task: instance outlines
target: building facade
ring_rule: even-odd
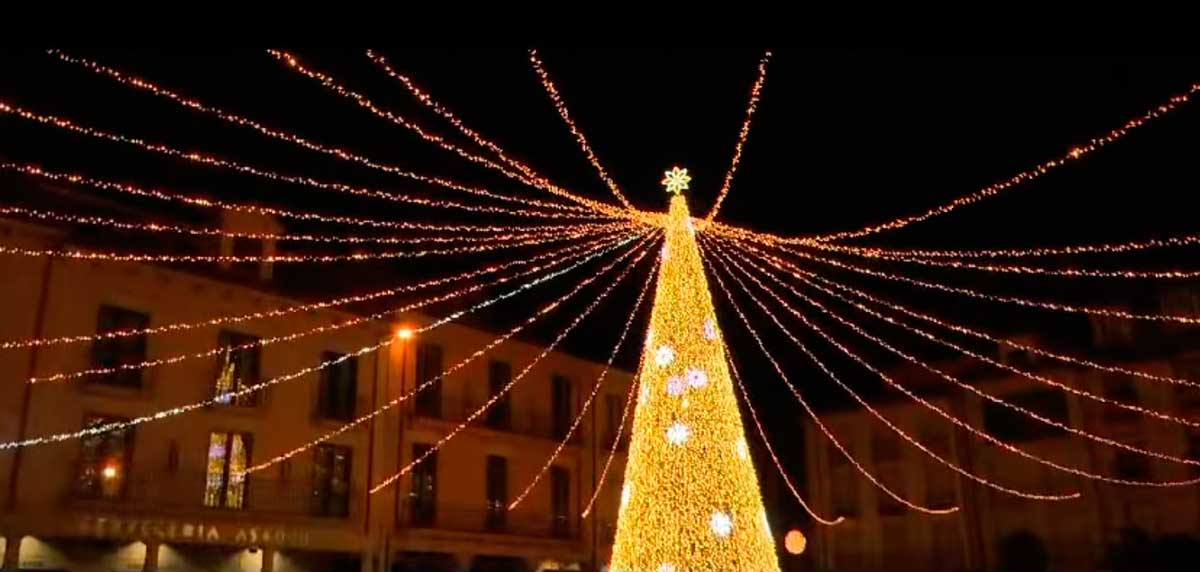
[[[1016,497],[965,479],[909,444],[861,408],[823,414],[822,419],[861,464],[903,497],[932,508],[961,507],[957,514],[934,516],[911,511],[869,484],[810,421],[805,425],[808,491],[819,511],[848,518],[836,528],[813,525],[809,549],[812,569],[845,571],[964,570],[1038,570],[1061,571],[1123,569],[1116,564],[1122,544],[1132,538],[1148,543],[1163,538],[1195,538],[1200,529],[1200,495],[1194,486],[1159,488],[1114,485],[1064,473],[1013,454],[962,429],[893,391],[893,398],[878,403],[879,412],[931,450],[987,480],[1024,492],[1081,492],[1080,500],[1038,501]],[[913,366],[892,372],[897,382],[923,393],[932,404],[1005,442],[1059,464],[1127,480],[1174,481],[1200,476],[1196,466],[1157,460],[1073,435],[950,385]],[[936,366],[987,393],[1036,412],[1045,417],[1104,437],[1182,457],[1200,458],[1200,431],[1108,405],[994,368],[966,362],[945,362]],[[1200,415],[1200,391],[1183,386],[1069,366],[1021,351],[1000,351],[991,356],[1002,362],[1110,399],[1193,419]],[[1200,353],[1187,332],[1132,333],[1108,324],[1094,324],[1093,348],[1106,363],[1157,374],[1200,380]],[[1048,341],[1029,338],[1037,346]]]
[[[318,445],[241,479],[241,471],[313,440],[406,393],[490,343],[497,335],[452,323],[409,336],[430,318],[414,314],[327,329],[354,316],[329,309],[154,334],[103,338],[92,341],[0,350],[0,440],[12,441],[97,427],[212,398],[390,340],[384,348],[183,414],[83,438],[0,452],[0,545],[5,570],[421,570],[521,570],[588,569],[606,561],[624,462],[620,453],[591,517],[580,517],[611,444],[632,377],[614,369],[570,441],[523,504],[510,511],[507,507],[543,467],[576,416],[604,366],[559,352],[550,353],[485,414],[434,453],[428,452],[543,351],[542,347],[510,340],[393,408]],[[298,303],[264,289],[154,265],[0,256],[0,339],[9,340],[93,334],[267,311]],[[38,248],[60,248],[66,239],[58,229],[0,219],[3,243]],[[393,484],[372,495],[369,489],[423,454],[427,458]],[[75,379],[25,383],[30,379],[93,368],[115,370]],[[142,370],[120,365],[185,356],[199,356]],[[276,343],[255,343],[314,329],[323,330]],[[261,267],[257,277],[269,281],[272,269]]]

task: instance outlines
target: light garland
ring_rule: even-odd
[[[1110,405],[1135,411],[1141,414],[1185,425],[1196,426],[1195,422],[1178,418],[1152,410],[1106,398],[1063,384],[1052,379],[1007,365],[930,334],[926,331],[890,318],[818,285],[796,274],[797,279],[868,314],[934,342],[994,366],[1032,380],[1042,382],[1067,392]],[[945,379],[983,398],[1023,414],[1041,422],[1096,442],[1144,455],[1174,462],[1191,465],[1200,465],[1200,461],[1154,451],[1131,445],[1085,431],[1045,417],[1030,410],[1008,402],[980,390],[972,385],[964,383],[935,369],[930,369]],[[793,290],[798,297],[809,298]],[[1154,484],[1147,482],[1138,482],[1137,484]],[[836,284],[822,278],[823,282]]]
[[[941,215],[1000,193],[1008,189],[1033,180],[1059,167],[1081,158],[1121,138],[1152,120],[1171,112],[1187,101],[1200,90],[1200,83],[1192,85],[1186,92],[1171,97],[1165,102],[1130,120],[1100,137],[1094,138],[1085,144],[1074,147],[1061,157],[1050,160],[1029,170],[1023,171],[1002,182],[991,184],[971,194],[960,197],[948,203],[928,210],[922,213],[899,218],[888,222],[869,226],[856,230],[810,237],[811,241],[826,242],[861,237],[897,229]],[[801,239],[782,239],[783,243],[796,243]]]
[[[731,187],[733,177],[739,165],[745,143],[749,133],[753,116],[756,110],[766,78],[767,65],[772,55],[771,51],[767,50],[759,61],[756,79],[751,89],[749,101],[735,147],[735,152],[725,176],[716,200],[708,215],[704,217],[704,221],[713,221],[717,215]]]
[[[941,515],[957,512],[958,507],[943,509],[935,509],[920,505],[906,499],[885,485],[854,457],[828,428],[791,382],[778,362],[766,347],[762,339],[750,324],[749,319],[736,303],[731,292],[725,285],[719,273],[713,272],[713,276],[732,307],[765,356],[772,365],[777,374],[813,421],[816,426],[851,465],[880,491],[910,509],[928,514]],[[828,377],[832,378],[836,376],[823,362],[812,359]]]
[[[791,249],[781,248],[786,252],[804,258],[857,273],[904,283],[928,289],[957,294],[993,302],[1005,303],[1040,309],[1118,318],[1163,322],[1171,322],[1191,324],[1200,324],[1200,317],[1169,314],[1139,314],[1116,309],[1100,308],[1026,299],[1021,297],[993,295],[966,288],[957,287],[915,279],[904,276],[862,267],[846,263],[830,258],[816,256]],[[758,253],[762,251],[749,246],[743,247]]]
[[[395,341],[396,337],[388,337],[384,341],[366,346],[332,359],[263,381],[247,385],[239,389],[218,394],[210,398],[122,421],[117,421],[89,427],[78,431],[58,433],[14,441],[0,442],[0,450],[12,449],[61,442],[93,435],[98,435],[172,417],[255,393],[269,387],[308,375],[357,357],[368,354],[389,346]],[[455,312],[419,329],[420,332],[441,326],[469,313],[516,295],[554,277],[574,269],[585,261],[580,261],[577,265],[537,278],[505,293],[477,303],[469,308]],[[402,311],[411,308],[393,310]]]
[[[819,243],[811,246],[825,250],[873,255],[877,254],[901,257],[922,258],[1012,258],[1057,256],[1087,254],[1117,254],[1157,248],[1183,247],[1200,245],[1200,235],[1194,234],[1182,236],[1093,245],[1077,245],[1054,247],[1042,247],[999,249],[965,250],[935,249],[890,249],[875,247],[856,247],[837,244]]]
[[[588,143],[582,131],[577,127],[556,87],[545,68],[535,49],[530,49],[529,54],[529,59],[544,88],[551,100],[559,115],[576,139],[587,158],[601,178],[624,207],[630,210],[636,210],[624,195],[617,184],[607,172]]]
[[[307,149],[413,180],[498,200],[542,208],[578,211],[583,208],[502,195],[480,188],[467,186],[442,178],[420,174],[394,165],[382,164],[344,149],[325,146],[295,134],[268,127],[256,121],[201,102],[155,84],[147,80],[85,58],[70,55],[60,50],[47,50],[50,54],[66,62],[81,66],[100,75],[108,77],[124,85],[134,87],[168,99],[182,106],[214,116],[229,123],[249,128],[269,137],[294,144]],[[405,122],[404,124],[427,140],[465,153],[436,136],[424,132],[418,126]],[[332,83],[332,79],[316,74],[324,81]],[[303,73],[305,68],[296,63],[295,68]],[[273,50],[267,50],[277,57],[282,57]]]
[[[402,230],[416,230],[458,233],[493,233],[512,232],[527,229],[552,229],[562,225],[497,225],[418,223],[323,214],[314,212],[291,210],[245,203],[228,202],[208,197],[201,197],[90,177],[82,174],[46,170],[37,165],[9,162],[2,162],[0,168],[6,170],[57,182],[89,186],[94,188],[200,208],[226,210],[305,221]]]
[[[413,390],[398,396],[368,413],[346,422],[338,428],[288,451],[276,455],[260,463],[246,469],[246,473],[257,472],[279,463],[348,431],[399,405],[429,387],[464,367],[514,336],[522,330],[577,294],[601,276],[605,274],[629,254],[641,248],[640,246],[613,261],[596,273],[577,284],[574,288],[550,303],[545,305],[524,321],[437,375],[421,382]],[[644,256],[644,251],[630,264],[632,269]]]
[[[809,320],[801,318],[807,326],[823,338],[882,379],[885,383],[958,426],[970,432],[977,437],[1002,448],[1009,452],[1057,470],[1108,483],[1135,486],[1167,487],[1184,486],[1200,483],[1200,478],[1171,481],[1150,481],[1115,478],[1060,464],[1038,456],[999,440],[987,432],[978,429],[929,402],[897,382],[892,378],[851,351]],[[743,258],[760,273],[769,277],[786,288],[795,295],[863,337],[916,365],[954,384],[988,400],[1042,421],[1044,417],[1029,410],[986,393],[931,365],[900,350],[788,285],[766,270]],[[803,316],[757,279],[750,273],[739,267],[739,271],[754,281],[794,315]],[[1082,430],[1071,431],[1106,445],[1111,444],[1113,440],[1095,435]],[[801,278],[806,283],[848,303],[852,302]],[[1136,453],[1157,456],[1151,452],[1132,446],[1123,448]],[[883,320],[887,318],[860,306],[855,305],[861,310]],[[1063,424],[1052,422],[1052,426],[1061,428]],[[722,255],[736,267],[737,263]],[[904,326],[893,321],[893,325]]]
[[[78,260],[98,260],[115,262],[194,263],[314,263],[357,262],[414,258],[443,255],[448,256],[489,252],[502,249],[525,247],[574,240],[593,233],[565,232],[537,238],[510,241],[505,243],[472,245],[410,251],[388,251],[331,255],[289,254],[257,255],[152,254],[28,248],[0,244],[0,254],[34,257],[48,257]]]
[[[390,111],[381,108],[363,95],[347,88],[326,74],[314,70],[305,66],[293,55],[286,51],[269,49],[268,53],[299,73],[322,84],[326,88],[353,101],[373,114],[411,131],[423,139],[473,162],[493,169],[508,177],[530,186],[541,188],[558,196],[572,201],[583,206],[566,206],[554,203],[541,203],[554,205],[555,208],[588,212],[593,211],[617,216],[621,212],[609,205],[575,195],[559,187],[546,185],[544,180],[531,179],[521,174],[515,173],[484,157],[467,151],[447,141],[442,137],[428,132],[412,121]],[[541,202],[519,198],[519,202],[534,203]],[[507,199],[514,200],[513,196]]]
[[[1080,268],[1049,268],[1014,265],[981,264],[952,260],[930,260],[917,257],[901,256],[879,253],[849,252],[849,254],[869,259],[912,264],[929,267],[951,268],[961,270],[983,271],[992,273],[1055,276],[1078,278],[1176,279],[1186,279],[1200,277],[1200,271],[1193,270],[1185,271],[1177,270],[1155,271],[1127,270],[1100,270]]]
[[[21,118],[76,133],[110,141],[128,144],[144,150],[195,163],[222,168],[275,181],[288,183],[310,188],[427,207],[461,209],[469,212],[552,219],[586,219],[597,218],[592,214],[556,211],[543,211],[530,208],[512,209],[506,207],[485,205],[472,205],[444,199],[428,199],[318,179],[306,176],[286,174],[258,168],[252,165],[215,157],[198,152],[185,151],[167,145],[147,142],[142,139],[109,132],[79,124],[70,120],[50,115],[33,112],[0,100],[0,113],[8,113]]]
[[[571,424],[555,448],[529,483],[508,506],[509,511],[515,509],[528,496],[549,470],[554,462],[565,448],[582,422],[587,411],[599,393],[616,357],[621,349],[634,321],[640,310],[655,276],[654,272],[650,272],[630,311],[630,316],[622,330],[603,368],[594,383],[592,389]]]
[[[0,349],[9,349],[75,343],[83,343],[123,337],[169,333],[250,320],[274,318],[299,312],[306,312],[376,299],[469,279],[498,272],[513,266],[527,266],[546,259],[553,259],[549,263],[537,266],[492,283],[497,284],[549,268],[573,258],[572,253],[584,251],[576,256],[582,256],[598,250],[606,244],[614,244],[617,238],[608,240],[600,239],[566,247],[526,259],[521,259],[485,266],[463,273],[358,295],[334,298],[318,302],[296,305],[265,311],[218,317],[192,322],[179,322],[143,328],[134,328],[78,335],[0,341]],[[473,286],[469,286],[460,292],[465,295]],[[39,379],[43,381],[52,381],[58,377]],[[89,373],[110,373],[97,371]]]
[[[834,526],[843,523],[846,519],[840,515],[831,520],[816,513],[800,494],[787,471],[783,466],[768,438],[764,427],[759,419],[756,408],[754,408],[748,392],[730,353],[726,347],[726,359],[729,364],[729,371],[749,412],[757,433],[777,471],[789,492],[807,514],[817,522],[827,526]],[[737,448],[739,457],[749,459],[749,453],[747,443],[743,440],[738,442]]]
[[[632,223],[627,222],[569,225],[547,229],[532,228],[525,232],[515,232],[482,236],[421,236],[409,237],[387,236],[353,236],[228,231],[218,228],[185,226],[164,222],[132,222],[94,215],[80,215],[49,210],[0,205],[0,215],[14,215],[41,220],[72,224],[107,227],[121,230],[154,233],[168,233],[192,236],[202,236],[285,242],[309,242],[331,244],[450,244],[457,242],[478,243],[514,241],[527,238],[551,236],[565,231],[596,233],[632,227]]]
[[[399,470],[379,483],[370,488],[370,494],[375,494],[394,483],[464,430],[474,421],[505,395],[531,371],[535,365],[552,352],[563,339],[607,297],[616,286],[620,284],[641,258],[640,257],[632,263],[590,304],[571,322],[524,368],[485,402],[469,414],[463,421],[432,445],[421,455],[413,459]],[[552,311],[557,305],[549,305],[542,309],[543,313]]]
[[[619,513],[610,569],[624,572],[656,570],[665,562],[684,572],[779,571],[774,545],[762,516],[763,506],[753,462],[738,455],[734,444],[746,438],[721,340],[706,338],[704,324],[715,315],[694,234],[689,230],[686,198],[681,195],[671,197],[666,238],[670,254],[661,264],[650,321],[651,341],[645,352],[639,382],[643,392],[636,405],[624,481],[623,506]],[[684,379],[689,368],[706,372],[707,385],[689,390],[685,398],[668,398],[665,389],[669,377]],[[670,348],[670,360],[658,360],[661,348]]]
[[[637,389],[640,385],[641,372],[644,365],[644,352],[637,373],[626,394],[621,416],[613,442],[610,447],[603,466],[590,497],[581,513],[581,518],[588,518],[601,492],[623,437],[630,413],[633,409],[633,404],[637,399]],[[622,506],[627,503],[627,499],[623,499]]]
[[[881,413],[823,365],[819,366],[830,378],[868,412],[891,431],[941,465],[977,483],[1007,494],[1031,500],[1054,501],[1073,500],[1081,497],[1079,492],[1064,494],[1032,493],[1012,488],[975,474],[959,466],[935,452],[910,435]],[[718,258],[719,264],[724,271],[737,282],[743,291],[780,330],[795,345],[814,362],[820,363],[819,358],[788,329],[727,265],[723,259]],[[785,304],[785,308],[829,343],[880,377],[888,377],[883,372],[875,368],[856,354],[829,336],[800,312]],[[765,286],[752,277],[762,289],[767,290]]]

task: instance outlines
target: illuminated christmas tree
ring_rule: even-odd
[[[687,170],[674,168],[662,182],[673,195],[666,223],[666,237],[643,359],[643,368],[611,567],[616,572],[771,572],[779,569],[754,467],[750,458],[739,411],[690,215],[682,190],[687,188]]]

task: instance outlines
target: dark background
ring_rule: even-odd
[[[928,209],[1066,153],[1071,147],[1103,134],[1200,81],[1196,58],[1185,56],[1122,56],[943,54],[891,51],[777,49],[742,162],[720,220],[787,236],[847,230]],[[670,165],[686,165],[693,177],[689,198],[694,215],[708,212],[730,160],[761,50],[584,50],[544,49],[541,55],[576,121],[611,174],[638,208],[662,209],[667,200],[658,180]],[[906,229],[862,239],[859,244],[940,248],[1013,247],[1119,241],[1194,232],[1200,111],[1193,102],[1085,159],[975,205]],[[386,162],[526,196],[538,196],[387,123],[284,67],[263,51],[71,50],[264,123]],[[89,125],[289,172],[427,196],[469,197],[325,157],[185,109],[34,50],[0,53],[0,98],[39,112],[58,114]],[[613,200],[562,124],[520,49],[472,50],[382,50],[394,65],[483,134],[567,188],[598,200]],[[482,219],[311,190],[193,165],[0,115],[0,158],[225,198],[401,220],[472,220]],[[993,331],[1039,331],[1055,345],[1086,346],[1087,322],[1077,316],[1052,315],[927,294],[811,266],[938,314]],[[1010,278],[903,269],[955,284],[1047,299],[1145,307],[1159,286],[1147,281]],[[279,283],[309,297],[361,291],[481,263],[473,259],[279,268]],[[724,328],[776,441],[800,475],[800,413],[714,287]],[[357,51],[298,51],[301,60],[443,135],[454,133]],[[569,350],[600,359],[606,358],[644,274],[639,273],[566,343]],[[745,300],[742,304],[803,391],[825,408],[838,405],[838,392]],[[1174,249],[1165,253],[1092,259],[1033,261],[1059,266],[1192,268],[1192,250]],[[857,387],[877,392],[867,373],[789,320],[800,337]],[[119,205],[91,205],[136,216],[173,216],[195,222],[197,214],[117,197]],[[505,330],[534,306],[516,299],[474,321]],[[44,202],[44,196],[17,177],[3,173],[5,203]],[[546,341],[586,302],[586,295],[528,334]],[[944,355],[884,327],[879,333],[925,357]],[[892,363],[847,332],[829,327],[850,345],[884,366]],[[620,358],[627,368],[636,364],[636,342]],[[564,292],[570,277],[543,291]],[[338,231],[290,224],[292,230]]]

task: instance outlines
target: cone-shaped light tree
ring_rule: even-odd
[[[777,572],[779,567],[755,472],[750,456],[720,333],[686,201],[680,192],[687,184],[686,170],[670,170],[663,182],[672,193],[661,264],[643,359],[641,378],[611,566],[612,572]]]

